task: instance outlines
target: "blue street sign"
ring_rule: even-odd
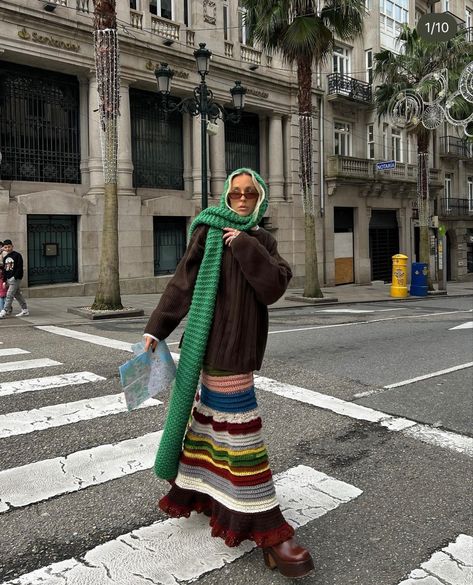
[[[388,161],[380,162],[376,163],[376,169],[379,170],[387,170],[396,168],[396,162],[395,160],[392,160]]]

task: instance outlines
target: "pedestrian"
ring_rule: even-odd
[[[11,311],[14,297],[20,305],[21,311],[15,316],[20,317],[29,315],[28,307],[21,293],[21,283],[23,276],[23,259],[21,254],[13,250],[13,245],[11,239],[5,239],[3,243],[3,247],[5,254],[3,261],[4,262],[3,273],[3,280],[8,284],[8,289],[3,309],[0,312],[0,318],[5,318]]]
[[[170,481],[171,489],[159,502],[160,508],[172,517],[188,517],[193,510],[210,516],[211,535],[222,537],[230,548],[250,539],[263,549],[265,564],[288,577],[303,577],[315,568],[310,553],[295,541],[293,528],[286,522],[279,507],[262,433],[262,425],[254,392],[253,371],[260,369],[268,335],[268,305],[279,299],[285,291],[292,276],[289,264],[278,254],[276,241],[270,233],[258,226],[268,205],[266,184],[258,174],[250,169],[238,169],[227,178],[219,206],[203,210],[192,223],[190,241],[185,253],[145,329],[145,347],[155,349],[160,340],[167,338],[188,312],[188,318],[176,377],[154,468],[157,476]],[[200,374],[201,380],[200,391],[195,396]]]
[[[5,303],[5,299],[7,292],[7,285],[3,277],[3,256],[2,252],[3,246],[3,242],[0,242],[0,311],[2,311],[4,307]]]

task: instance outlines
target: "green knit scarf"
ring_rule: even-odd
[[[210,226],[206,240],[204,255],[195,284],[178,366],[164,428],[154,466],[155,474],[160,478],[170,480],[177,477],[179,458],[193,403],[206,350],[208,338],[214,315],[215,304],[220,275],[224,243],[222,231],[225,226],[242,231],[248,231],[260,222],[268,206],[266,185],[261,177],[251,169],[242,168],[235,171],[227,178],[219,206],[205,209],[194,220],[190,229],[190,236],[198,225],[205,224]],[[242,217],[227,207],[226,201],[231,181],[234,176],[247,173],[253,176],[265,192],[265,197],[253,215]]]

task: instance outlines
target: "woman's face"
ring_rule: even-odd
[[[255,187],[251,175],[243,174],[234,177],[232,180],[228,198],[232,209],[240,216],[248,216],[252,214],[258,202],[259,194]]]

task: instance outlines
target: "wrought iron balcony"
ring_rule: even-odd
[[[452,136],[444,136],[440,138],[440,156],[446,158],[456,158],[465,160],[473,158],[473,143],[461,138]]]
[[[339,73],[328,74],[328,97],[332,99],[340,98],[365,104],[371,105],[372,101],[372,88],[371,84]]]
[[[453,197],[445,197],[445,196],[440,199],[439,217],[448,218],[458,218],[473,217],[473,199]]]

